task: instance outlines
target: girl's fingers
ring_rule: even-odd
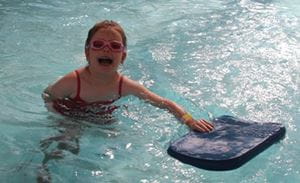
[[[214,128],[214,126],[210,123],[205,120],[201,119],[199,121],[195,121],[195,120],[190,121],[188,125],[193,129],[201,132],[209,132],[213,130]]]
[[[197,125],[197,126],[202,128],[203,130],[204,128],[204,132],[206,132],[210,131],[208,127],[198,122]]]
[[[209,132],[209,131],[213,130],[213,126],[211,124],[204,120],[200,120],[198,121],[200,122],[196,123],[198,127],[201,127],[201,131],[205,132]]]
[[[202,119],[198,120],[210,130],[213,130],[214,128],[214,126],[210,123],[205,120]]]
[[[205,128],[200,125],[198,124],[200,123],[196,123],[196,122],[192,124],[192,128],[198,131],[204,132],[207,130]]]
[[[209,132],[210,131],[209,128],[208,128],[204,125],[199,122],[195,122],[193,125],[193,128],[196,130],[203,132]]]

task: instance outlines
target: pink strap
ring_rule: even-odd
[[[122,96],[122,88],[123,80],[123,76],[121,76],[119,83],[119,91],[118,89],[119,98],[123,97]]]
[[[76,69],[75,72],[77,80],[77,93],[75,97],[75,98],[80,99],[81,99],[80,96],[80,88],[81,88],[80,84],[81,86],[79,73]]]
[[[80,93],[81,85],[80,78],[78,70],[75,70],[75,72],[77,80],[77,93],[75,97],[75,99],[82,100],[80,97]],[[122,96],[122,90],[123,80],[123,76],[121,76],[119,83],[118,94],[120,99]]]

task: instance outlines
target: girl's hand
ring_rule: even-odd
[[[214,126],[210,123],[203,119],[200,119],[199,121],[192,119],[190,119],[186,121],[185,124],[189,126],[191,129],[202,132],[209,132],[213,130],[214,128]]]

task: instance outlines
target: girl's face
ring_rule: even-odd
[[[103,28],[97,31],[93,36],[88,46],[88,48],[86,48],[86,56],[89,63],[89,67],[98,71],[105,72],[113,72],[117,71],[119,65],[124,62],[124,61],[126,57],[126,49],[123,44],[122,42],[122,38],[119,32],[118,32],[112,28],[107,28],[103,29]]]

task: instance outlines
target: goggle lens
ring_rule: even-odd
[[[92,49],[96,50],[100,50],[107,46],[112,51],[116,52],[120,52],[124,50],[124,47],[122,43],[117,41],[110,41],[100,40],[96,40],[92,42],[91,47]]]

